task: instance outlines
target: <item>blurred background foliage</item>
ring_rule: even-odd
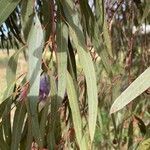
[[[0,47],[3,51],[7,50],[8,55],[14,49],[15,51],[9,60],[0,62],[7,63],[6,74],[7,87],[1,96],[0,113],[0,149],[4,150],[29,149],[80,149],[82,150],[95,149],[117,149],[122,150],[131,149],[146,150],[150,149],[150,107],[149,103],[150,97],[150,90],[145,87],[144,91],[137,95],[135,100],[118,112],[110,115],[110,110],[111,106],[117,97],[144,71],[150,66],[150,1],[148,0],[49,0],[0,0]],[[29,68],[17,74],[18,63],[19,59],[25,59],[26,63],[22,67]],[[142,79],[144,83],[147,82],[150,88],[150,72],[148,69],[146,78]],[[130,102],[124,95],[125,101]],[[134,84],[133,89],[137,87]],[[19,56],[23,54],[21,58]]]

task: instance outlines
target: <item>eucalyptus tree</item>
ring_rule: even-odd
[[[6,75],[7,86],[0,106],[0,131],[1,135],[0,140],[0,149],[26,149],[28,150],[32,148],[41,149],[79,149],[83,150],[92,149],[111,149],[115,148],[120,149],[124,147],[133,149],[137,147],[140,141],[139,149],[142,149],[149,141],[149,122],[145,121],[148,117],[149,113],[147,109],[149,96],[150,78],[150,58],[149,35],[146,31],[141,36],[139,32],[142,25],[150,24],[150,5],[149,0],[105,0],[12,0],[0,0],[0,36],[1,42],[0,47],[7,50],[9,54],[10,49],[15,49],[15,53],[10,57],[7,68]],[[16,74],[19,56],[22,51],[28,65],[28,71],[18,77]],[[138,125],[138,133],[134,134],[135,125],[136,121]],[[133,99],[137,99],[129,104]],[[142,139],[147,139],[142,143]],[[134,33],[135,26],[137,30]]]

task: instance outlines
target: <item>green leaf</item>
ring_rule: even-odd
[[[52,24],[52,22],[54,18],[53,17],[53,13],[52,15],[53,11],[52,8],[53,10],[53,4],[54,2],[53,1],[45,0],[41,2],[43,3],[42,10],[43,21],[42,25],[44,26],[45,30],[45,41],[46,43],[49,39],[51,33],[53,29]]]
[[[21,140],[21,138],[22,130],[25,118],[26,112],[26,105],[23,103],[19,103],[15,112],[13,124],[12,138],[11,145],[11,150],[14,150],[19,149],[19,144]]]
[[[146,69],[136,80],[132,82],[130,86],[123,92],[121,94],[114,102],[111,107],[110,112],[110,114],[114,113],[121,109],[133,100],[138,96],[141,94],[150,87],[150,67]]]
[[[25,150],[27,150],[31,149],[32,144],[33,140],[33,135],[31,126],[32,122],[31,123],[31,119],[30,115],[27,119],[28,123],[28,128],[26,140],[25,146]]]
[[[59,107],[59,103],[60,104],[58,101],[57,96],[57,90],[56,81],[54,77],[54,76],[51,75],[50,77],[51,91],[51,110],[50,117],[48,121],[48,132],[47,137],[48,149],[55,149],[56,142],[58,141],[57,137],[61,136],[61,133],[59,129],[60,125],[59,127],[60,120],[58,111]]]
[[[0,105],[0,119],[2,117],[3,113],[8,102],[10,98],[9,96],[7,99],[3,101]]]
[[[97,116],[98,99],[97,92],[96,77],[94,67],[91,56],[90,55],[86,48],[84,36],[82,32],[82,28],[80,24],[78,15],[77,14],[74,10],[74,6],[72,2],[73,1],[67,0],[62,4],[69,27],[69,32],[70,32],[69,36],[71,37],[75,47],[79,56],[79,59],[85,75],[87,86],[88,104],[88,113],[89,117],[88,118],[89,130],[91,141],[92,142],[93,142],[95,131]]]
[[[45,139],[46,128],[48,113],[50,103],[48,98],[46,102],[46,103],[42,111],[40,123],[40,128],[42,141],[46,140]],[[44,142],[43,143],[44,145]]]
[[[134,137],[133,132],[133,120],[131,120],[129,124],[128,133],[128,149],[132,148],[133,144],[133,135]]]
[[[1,0],[0,3],[0,27],[5,20],[6,20],[16,7],[19,3],[21,0]]]
[[[21,48],[20,50],[15,52],[10,58],[8,62],[7,70],[6,71],[6,75],[7,87],[4,93],[3,98],[4,99],[5,99],[11,95],[9,94],[12,94],[15,84],[16,76],[17,66],[19,54],[22,50]]]
[[[69,38],[68,45],[68,66],[67,67],[69,72],[73,78],[73,80],[77,82],[77,69],[75,55],[72,45],[70,41],[70,40]]]
[[[79,144],[79,148],[82,150],[87,150],[87,144],[84,137],[83,132],[82,122],[81,117],[80,110],[79,108],[77,95],[74,84],[72,78],[68,72],[67,75],[67,90],[69,101],[69,103],[71,110],[73,121],[75,132],[78,144]]]
[[[103,28],[104,18],[104,0],[97,0],[99,1],[94,1],[95,5],[95,15],[97,23],[101,29],[103,29],[102,26]]]
[[[42,143],[41,139],[39,123],[38,118],[37,105],[39,93],[40,80],[41,64],[42,55],[43,45],[43,32],[40,21],[39,20],[37,14],[35,17],[35,23],[32,24],[31,30],[29,34],[28,41],[28,64],[29,68],[28,73],[28,79],[30,87],[30,90],[28,94],[29,102],[28,110],[31,117],[31,122],[33,135],[35,139],[39,146],[40,147],[42,147]]]
[[[33,17],[33,13],[34,13],[33,9],[34,5],[34,1],[28,0],[22,0],[21,5],[21,15],[22,13],[21,17],[22,17],[21,19],[22,23],[22,27],[24,35],[25,41],[27,40],[28,36],[29,33],[32,25]]]
[[[58,95],[60,99],[61,97],[61,101],[64,97],[64,96],[66,89],[66,79],[67,63],[67,58],[68,42],[68,29],[67,25],[63,22],[61,21],[63,20],[59,20],[57,23],[56,33],[57,47],[57,51],[58,67]]]
[[[10,97],[7,102],[7,104],[3,113],[2,118],[2,124],[4,132],[5,139],[7,144],[8,144],[9,147],[11,143],[11,108],[13,101],[12,97]]]
[[[0,136],[1,134],[0,139],[0,148],[3,150],[8,150],[9,148],[7,144],[4,139],[3,132],[2,124],[0,122]]]
[[[93,36],[95,21],[95,19],[92,11],[89,5],[87,0],[81,0],[83,1],[79,1],[80,5],[81,12],[84,17],[84,19],[86,24],[85,28],[86,26],[86,30],[89,36]]]

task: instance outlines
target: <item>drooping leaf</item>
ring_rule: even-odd
[[[111,107],[110,112],[110,114],[114,113],[121,109],[133,100],[138,96],[141,94],[150,87],[150,67],[146,69],[136,80],[132,82],[130,86],[123,92],[122,93],[114,102]]]
[[[67,63],[67,58],[68,42],[68,28],[66,24],[61,20],[61,17],[60,19],[57,23],[56,38],[57,36],[56,42],[57,40],[57,51],[58,67],[58,97],[62,99],[64,98],[64,96],[66,89],[66,79]]]
[[[3,99],[5,99],[10,96],[10,95],[13,91],[15,85],[16,75],[18,61],[19,53],[23,50],[21,49],[17,51],[10,57],[10,58],[8,62],[7,70],[6,71],[6,75],[7,87],[4,94]]]
[[[10,149],[11,140],[12,136],[11,138],[11,132],[12,134],[11,129],[11,117],[12,119],[11,112],[11,108],[13,101],[12,97],[10,97],[7,102],[6,107],[5,105],[5,109],[2,116],[2,125],[5,138],[5,140],[7,144],[9,147]]]
[[[68,45],[68,66],[67,67],[69,72],[75,81],[77,80],[77,72],[76,61],[74,51],[70,41],[70,40],[69,38]]]
[[[14,150],[19,149],[19,144],[21,140],[21,138],[22,130],[25,118],[26,112],[26,105],[23,103],[19,103],[15,112],[13,124],[12,138],[11,145],[11,150]]]
[[[25,42],[26,42],[29,32],[30,31],[33,19],[33,13],[34,13],[33,9],[34,5],[34,1],[28,0],[22,0],[21,5],[21,13],[22,13],[21,17],[22,17],[21,19],[22,23],[22,27],[24,35]]]
[[[31,117],[31,123],[33,135],[35,139],[39,146],[40,147],[42,147],[42,142],[40,130],[38,118],[37,105],[37,104],[39,97],[38,98],[39,94],[40,78],[41,61],[42,57],[43,43],[43,32],[40,21],[39,20],[37,14],[35,17],[35,23],[32,24],[31,30],[28,37],[28,63],[29,67],[28,72],[28,79],[30,87],[30,90],[28,94],[29,101],[28,105],[29,104],[28,108],[29,114]]]
[[[28,128],[26,140],[25,146],[25,150],[27,150],[31,149],[32,144],[33,140],[33,132],[31,127],[32,123],[31,121],[31,117],[29,116],[27,119],[28,123],[27,121],[28,124]]]
[[[69,100],[69,104],[71,109],[73,121],[75,132],[78,144],[80,149],[86,150],[87,148],[87,144],[83,133],[83,129],[81,117],[80,111],[78,103],[77,95],[73,81],[69,73],[67,73],[67,92]]]
[[[56,138],[61,136],[61,133],[59,129],[60,120],[58,111],[60,103],[59,101],[58,103],[57,92],[57,87],[55,79],[53,76],[50,76],[51,90],[51,96],[50,94],[51,100],[51,107],[50,105],[51,109],[50,118],[48,120],[48,132],[47,137],[48,149],[54,149],[55,147],[55,145],[58,139]]]
[[[82,32],[82,28],[79,22],[79,20],[78,16],[74,10],[72,1],[68,0],[66,0],[64,4],[63,2],[63,7],[65,14],[65,16],[69,25],[70,38],[71,37],[76,49],[79,56],[79,59],[81,63],[85,75],[87,86],[88,104],[88,113],[89,117],[88,118],[89,130],[91,141],[92,142],[93,142],[95,131],[97,116],[98,99],[97,92],[96,77],[94,67],[91,56],[90,55],[86,48],[84,36]]]
[[[4,150],[8,150],[9,149],[8,144],[5,142],[3,134],[2,122],[0,125],[0,136],[1,134],[0,139],[0,145],[1,147],[0,148]]]
[[[132,148],[133,144],[133,139],[134,135],[133,134],[133,121],[131,120],[129,124],[128,133],[128,149]]]
[[[54,13],[53,8],[54,10],[54,3],[53,5],[54,2],[53,1],[45,0],[43,2],[42,8],[43,16],[43,25],[45,29],[45,41],[47,42],[49,39],[49,37],[53,29],[52,24],[54,18],[52,13]]]
[[[6,20],[16,7],[19,3],[21,0],[1,0],[0,3],[0,27],[5,20]]]
[[[9,101],[10,97],[7,98],[7,99],[3,101],[0,105],[0,119],[2,116],[4,111],[8,101]]]

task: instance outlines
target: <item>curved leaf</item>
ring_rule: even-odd
[[[87,144],[85,140],[85,138],[83,134],[82,120],[81,119],[80,111],[78,103],[77,95],[73,81],[73,80],[70,75],[71,74],[67,73],[67,91],[69,99],[69,104],[71,109],[73,121],[74,126],[75,130],[75,134],[76,134],[77,141],[81,150],[87,150]]]
[[[95,131],[97,116],[98,98],[97,93],[96,76],[92,59],[89,53],[86,48],[84,36],[82,32],[82,28],[80,24],[78,15],[75,13],[72,1],[68,0],[66,0],[64,4],[63,2],[63,7],[67,21],[69,25],[70,37],[71,37],[75,47],[77,50],[81,64],[82,67],[85,75],[87,86],[88,104],[88,112],[89,116],[88,120],[90,137],[91,138],[91,142],[93,142]]]
[[[131,84],[127,89],[123,92],[122,93],[114,102],[111,107],[110,112],[110,114],[114,113],[121,109],[133,100],[138,96],[141,94],[150,87],[150,67],[148,68],[133,82]]]
[[[11,150],[14,150],[19,149],[19,144],[21,139],[22,129],[24,123],[26,112],[26,105],[24,103],[20,103],[17,107],[16,111],[15,112],[14,120],[13,125],[12,137],[11,146]]]
[[[0,27],[5,20],[6,20],[16,7],[19,3],[21,0],[1,0],[0,3]]]
[[[34,11],[33,10],[34,5],[34,1],[28,0],[22,0],[21,5],[22,6],[21,9],[21,15],[22,13],[21,17],[22,17],[21,19],[22,23],[22,27],[24,35],[25,41],[26,41],[30,30],[32,25],[33,15]]]

